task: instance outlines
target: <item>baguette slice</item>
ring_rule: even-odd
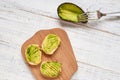
[[[61,71],[62,64],[55,61],[45,61],[44,63],[43,61],[40,67],[40,71],[43,76],[47,78],[56,78],[60,75]]]
[[[42,54],[40,50],[39,45],[35,44],[33,44],[29,45],[26,49],[26,53],[25,54],[27,62],[31,65],[38,65],[41,61],[41,56]]]
[[[53,34],[48,34],[45,38],[42,43],[42,48],[43,52],[49,55],[52,55],[56,50],[59,46],[61,41],[59,37],[57,35]]]

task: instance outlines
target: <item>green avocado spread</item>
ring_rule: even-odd
[[[26,50],[26,58],[28,62],[29,63],[35,65],[39,64],[41,61],[41,52],[38,45],[34,44],[32,44],[28,46]]]
[[[58,14],[59,17],[64,20],[73,22],[77,23],[78,22],[87,22],[87,17],[88,16],[84,15],[84,11],[78,6],[72,3],[62,3],[58,8],[57,10]]]
[[[41,74],[44,76],[52,78],[58,77],[60,75],[62,64],[54,61],[50,61],[52,62],[43,62],[40,68]]]
[[[57,35],[53,34],[48,34],[43,41],[42,46],[42,50],[47,54],[51,54],[57,49],[60,44],[60,39]]]

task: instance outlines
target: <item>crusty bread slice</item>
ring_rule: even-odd
[[[61,74],[62,68],[62,64],[58,62],[54,61],[46,61],[42,62],[42,63],[40,67],[40,72],[44,77],[49,78],[56,78]]]
[[[40,50],[39,45],[35,44],[31,44],[27,46],[29,47],[26,48],[25,54],[26,60],[30,65],[38,65],[41,61],[42,52]]]
[[[57,50],[59,46],[61,41],[59,37],[55,34],[48,34],[45,38],[42,43],[42,50],[45,54],[50,55],[51,55]]]

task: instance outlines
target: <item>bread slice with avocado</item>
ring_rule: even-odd
[[[26,49],[25,55],[27,62],[31,65],[38,65],[41,61],[41,56],[42,54],[40,50],[39,45],[35,44],[30,44]]]
[[[45,61],[44,63],[43,61],[40,67],[40,71],[43,76],[49,78],[56,78],[60,75],[62,67],[62,64],[55,61]]]
[[[48,34],[45,38],[42,43],[42,48],[43,52],[49,55],[52,55],[56,50],[59,46],[61,41],[59,37],[55,34]]]

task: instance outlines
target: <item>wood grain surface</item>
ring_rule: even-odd
[[[110,16],[104,17],[99,20],[95,21],[90,21],[86,24],[80,24],[82,23],[75,24],[67,22],[61,21],[57,15],[57,8],[61,3],[66,2],[71,2],[80,6],[83,10],[88,11],[100,10],[100,11],[105,13],[114,12],[120,11],[120,0],[67,0],[53,0],[55,1],[47,0],[0,0],[0,80],[36,80],[36,79],[31,73],[31,72],[28,67],[28,64],[25,63],[21,55],[21,47],[25,41],[31,37],[36,32],[43,29],[60,28],[64,29],[67,33],[73,49],[77,62],[78,66],[78,70],[76,72],[72,77],[70,80],[120,80],[120,18],[119,16],[111,17]]]
[[[44,41],[45,36],[46,36],[51,33],[54,34],[58,35],[59,36],[61,40],[61,44],[60,45],[53,55],[45,55],[43,52],[42,57],[42,62],[47,61],[56,61],[62,63],[62,70],[61,74],[58,78],[52,79],[48,79],[44,77],[40,74],[40,64],[36,66],[34,66],[28,65],[31,70],[33,74],[34,76],[35,74],[36,80],[70,80],[74,72],[75,73],[77,69],[77,64],[72,48],[69,40],[67,35],[65,31],[59,28],[54,28],[56,29],[45,30],[41,30],[36,33],[35,34],[35,35],[24,43],[21,50],[22,52],[23,57],[25,60],[26,62],[25,55],[25,51],[28,45],[33,44],[37,44],[41,47],[43,39]]]

